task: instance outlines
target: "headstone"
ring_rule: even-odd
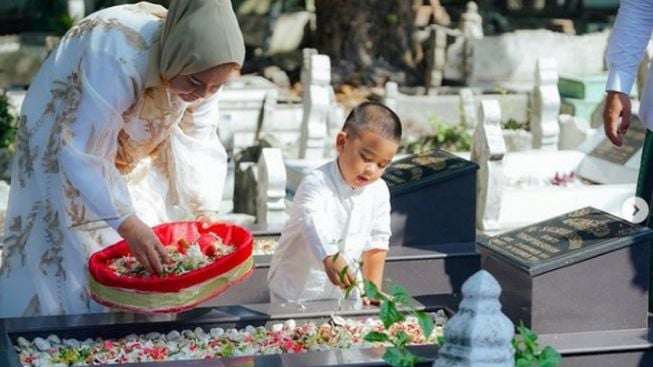
[[[535,86],[533,90],[531,104],[530,125],[533,136],[533,148],[538,149],[557,150],[559,133],[558,116],[560,109],[560,97],[557,86],[558,80],[558,76],[556,60],[552,58],[541,58],[537,61],[535,77]]]
[[[475,210],[475,182],[476,164],[446,152],[437,150],[418,154],[395,161],[387,168],[383,178],[388,185],[391,195],[391,223],[392,235],[390,239],[390,246],[434,246],[440,244],[453,243],[474,242],[476,237],[474,224]]]
[[[621,147],[616,146],[606,137],[603,128],[597,128],[590,138],[580,145],[578,149],[587,154],[579,166],[577,174],[581,177],[594,182],[604,184],[620,184],[636,182],[640,164],[643,144],[647,129],[639,118],[639,102],[632,100],[631,121],[628,131],[623,138],[623,143]]]
[[[444,70],[446,62],[447,34],[441,26],[434,26],[430,28],[428,53],[427,56],[427,60],[426,87],[429,88],[436,88],[442,85],[444,74]]]
[[[500,126],[501,112],[498,102],[493,100],[481,101],[479,109],[479,115],[473,138],[471,160],[479,165],[478,178],[476,184],[476,192],[477,202],[475,223],[478,229],[489,230],[497,229],[501,207],[501,195],[503,188],[504,177],[503,172],[503,159],[506,152],[505,144]]]
[[[304,106],[301,133],[299,158],[306,159],[321,159],[324,155],[325,140],[327,133],[327,119],[329,111],[330,100],[329,95],[331,87],[330,84],[330,61],[328,56],[324,55],[311,55],[308,70],[306,74],[307,83],[304,92],[303,102]]]
[[[398,95],[399,97],[398,84],[395,82],[390,82],[385,83],[385,93],[383,101],[384,105],[386,106],[396,113],[397,113]]]
[[[558,150],[575,150],[595,132],[590,126],[588,121],[582,118],[564,114],[561,114],[558,118],[560,130],[560,136],[558,144]]]
[[[538,333],[579,333],[590,331],[647,328],[647,318],[649,275],[649,244],[653,234],[652,230],[626,221],[595,208],[587,207],[551,219],[492,237],[479,245],[483,268],[495,276],[503,288],[501,300],[505,314],[515,323],[522,321]]]
[[[460,29],[464,37],[463,68],[465,77],[471,80],[473,65],[473,48],[474,40],[482,39],[484,37],[482,23],[482,18],[478,12],[478,6],[474,1],[469,1],[466,6],[466,11],[461,16]]]
[[[475,98],[474,94],[471,88],[462,88],[459,92],[462,116],[462,120],[464,125],[466,129],[472,129],[476,126],[477,122],[477,110]]]
[[[258,224],[284,224],[288,218],[285,212],[286,182],[286,173],[281,150],[277,148],[263,148],[258,163],[257,204],[256,216]]]
[[[466,280],[462,287],[463,298],[458,311],[447,323],[444,330],[444,337],[445,343],[440,347],[437,358],[432,367],[483,367],[487,366],[500,367],[514,367],[514,354],[511,342],[514,335],[514,325],[501,311],[501,305],[499,298],[502,288],[490,273],[484,270],[480,270]]]

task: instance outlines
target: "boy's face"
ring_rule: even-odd
[[[353,134],[342,131],[338,133],[336,140],[336,147],[339,155],[338,159],[340,170],[346,182],[351,186],[355,188],[362,187],[380,178],[396,153],[399,146],[397,142],[383,137],[373,131],[368,130],[364,130]]]

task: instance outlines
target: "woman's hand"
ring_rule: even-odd
[[[151,274],[161,275],[163,269],[161,263],[167,260],[167,251],[160,241],[158,237],[151,228],[134,215],[131,215],[122,222],[118,228],[118,232],[127,242],[132,254],[146,270]]]

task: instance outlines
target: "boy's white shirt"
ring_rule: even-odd
[[[298,301],[339,298],[343,292],[331,284],[324,269],[323,259],[339,252],[344,255],[350,266],[355,268],[364,251],[375,249],[387,250],[390,236],[390,195],[386,183],[381,179],[363,187],[354,189],[346,183],[339,170],[337,161],[335,160],[316,169],[303,179],[295,195],[291,214],[279,240],[279,245],[273,257],[268,277],[270,290],[274,301]]]

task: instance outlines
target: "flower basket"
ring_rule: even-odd
[[[181,250],[191,242],[194,248],[209,260],[198,268],[185,270],[179,274],[172,272],[160,276],[138,273],[124,273],[117,271],[115,267],[118,262],[129,259],[131,255],[127,242],[123,240],[93,254],[89,260],[89,293],[94,300],[106,306],[131,312],[146,313],[175,313],[188,309],[219,295],[233,285],[242,281],[251,275],[254,266],[252,253],[253,247],[253,236],[249,231],[239,226],[230,224],[215,224],[204,227],[201,222],[174,222],[160,225],[153,228],[163,244],[174,250],[177,246]],[[233,247],[230,252],[217,257],[212,238],[218,242]]]

